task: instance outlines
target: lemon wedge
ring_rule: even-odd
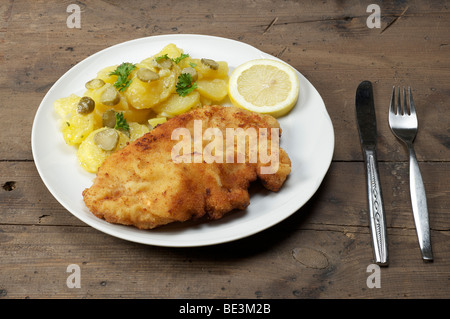
[[[269,114],[275,117],[280,117],[288,113],[295,105],[298,99],[299,91],[299,81],[296,73],[294,69],[285,63],[270,59],[255,59],[247,62],[237,67],[232,73],[229,80],[228,91],[231,102],[238,107],[259,113]]]

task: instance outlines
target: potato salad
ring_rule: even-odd
[[[126,62],[99,70],[96,77],[85,84],[86,91],[81,97],[74,94],[54,101],[54,108],[60,119],[60,128],[65,142],[77,148],[77,158],[82,168],[91,173],[96,173],[101,164],[111,153],[124,147],[130,142],[140,137],[168,119],[203,105],[219,104],[228,96],[228,66],[227,62],[203,58],[194,58],[173,44],[169,44],[158,53],[137,63]]]

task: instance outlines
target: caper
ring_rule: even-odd
[[[170,59],[163,58],[158,60],[157,62],[155,58],[152,62],[153,66],[154,66],[161,69],[171,69],[173,65],[173,61]]]
[[[219,66],[219,64],[215,61],[211,59],[207,59],[203,58],[202,57],[201,62],[204,64],[214,70],[218,70]]]
[[[105,85],[105,82],[101,79],[96,78],[94,79],[89,81],[85,83],[85,87],[92,90],[100,88],[104,85]]]
[[[163,68],[167,69],[171,69],[173,65],[173,61],[169,59],[164,59],[163,61],[159,62],[159,65]]]
[[[197,71],[192,67],[188,67],[184,68],[181,72],[183,74],[190,74],[192,78],[192,81],[197,81],[198,77]]]
[[[111,128],[107,128],[98,132],[94,135],[94,142],[97,146],[106,151],[110,151],[116,148],[119,138],[119,134],[116,130]]]
[[[116,89],[112,86],[108,86],[103,92],[100,98],[100,102],[103,104],[110,106],[113,106],[119,103],[120,101],[120,96]]]
[[[88,114],[92,112],[94,110],[95,106],[95,102],[92,98],[85,96],[79,100],[77,107],[77,112],[81,114]]]
[[[157,80],[161,77],[156,73],[154,72],[149,69],[145,68],[140,68],[137,72],[137,76],[141,81],[146,82],[150,82],[156,80]]]
[[[116,112],[113,110],[111,109],[103,113],[102,118],[102,122],[103,126],[111,128],[115,128],[116,122]]]

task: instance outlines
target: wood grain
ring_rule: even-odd
[[[231,0],[225,5],[218,1],[52,1],[10,0],[0,3],[0,106],[5,118],[0,136],[0,298],[283,298],[448,298],[450,271],[450,221],[448,217],[450,158],[449,116],[450,76],[450,3],[446,1],[385,1],[381,3],[381,29],[367,28],[367,4],[356,1],[307,1]],[[41,101],[52,85],[73,66],[87,57],[112,45],[137,38],[165,34],[186,34],[190,33],[219,36],[242,41],[283,60],[299,70],[320,92],[332,120],[335,132],[335,151],[330,169],[317,193],[294,215],[272,228],[245,239],[212,247],[177,249],[141,245],[112,237],[88,226],[66,211],[47,190],[34,165],[30,141],[33,119]],[[379,136],[378,147],[379,166],[387,218],[390,266],[381,270],[381,288],[368,288],[366,281],[369,275],[366,268],[372,263],[364,171],[354,108],[355,88],[363,79],[373,82]],[[420,257],[409,198],[407,151],[391,133],[387,121],[389,100],[393,85],[412,86],[420,126],[415,145],[427,192],[435,262],[425,264]],[[66,24],[68,4],[77,3],[81,10],[81,29],[69,29]],[[81,268],[81,288],[67,288],[67,266],[75,263]]]
[[[123,241],[103,234],[91,228],[62,226],[58,227],[47,227],[2,225],[0,234],[4,247],[1,268],[9,270],[3,274],[0,290],[5,297],[12,298],[173,298],[315,298],[367,298],[380,297],[445,298],[448,293],[447,286],[440,282],[450,266],[448,262],[449,246],[444,244],[447,236],[440,233],[432,232],[437,253],[435,263],[425,265],[420,259],[420,255],[414,242],[415,235],[412,230],[404,231],[390,230],[390,251],[393,257],[390,266],[381,270],[381,289],[368,289],[366,282],[368,276],[367,267],[371,264],[370,239],[367,232],[351,231],[320,231],[305,229],[300,232],[286,232],[283,228],[277,227],[250,238],[213,247],[190,249],[176,249],[148,247]],[[71,289],[66,286],[67,268],[71,264],[80,265],[81,289]],[[310,256],[321,256],[320,264]]]
[[[388,240],[392,264],[382,272],[382,292],[368,289],[366,283],[367,276],[366,269],[372,262],[364,180],[360,176],[364,174],[362,162],[334,162],[321,187],[312,200],[290,218],[271,229],[255,236],[232,243],[210,247],[186,249],[175,249],[152,247],[132,243],[103,234],[79,221],[56,202],[43,185],[32,162],[9,162],[0,164],[1,185],[14,181],[14,189],[0,191],[0,204],[2,208],[2,220],[0,234],[4,255],[0,263],[0,269],[8,269],[6,277],[2,277],[0,288],[11,298],[95,297],[128,298],[184,298],[208,296],[222,298],[231,296],[239,298],[314,298],[318,297],[345,298],[383,297],[387,294],[393,298],[414,297],[446,297],[447,289],[433,274],[447,274],[449,267],[449,222],[446,211],[449,206],[448,181],[442,172],[448,172],[448,163],[426,163],[422,165],[424,175],[434,179],[425,186],[434,195],[429,201],[431,229],[436,261],[431,265],[421,262],[408,196],[401,173],[407,166],[403,163],[381,163],[380,170],[387,208]],[[67,266],[74,263],[82,268],[82,289],[70,289],[65,286]],[[422,290],[414,285],[423,275],[435,291]],[[162,276],[153,290],[148,288],[153,279]],[[342,188],[345,183],[354,184],[351,188]],[[405,291],[398,291],[399,285]]]

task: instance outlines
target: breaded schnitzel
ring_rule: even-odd
[[[272,116],[259,114],[233,107],[206,106],[175,117],[160,125],[119,151],[107,158],[99,169],[92,186],[83,192],[84,201],[89,210],[99,218],[103,218],[108,222],[135,226],[141,229],[150,229],[173,222],[181,222],[206,216],[211,219],[218,219],[234,209],[245,209],[250,203],[248,188],[251,182],[259,179],[267,190],[277,191],[281,188],[291,170],[290,160],[285,151],[280,148],[277,142],[281,134],[279,123]],[[245,153],[239,146],[239,137],[233,136],[225,143],[225,136],[232,128],[260,132],[256,157],[250,150],[251,138],[249,134],[245,139]],[[276,155],[276,170],[264,173],[262,169],[272,165],[263,155]],[[202,137],[199,144],[188,137]],[[183,142],[190,141],[188,153]],[[238,161],[239,155],[244,157],[246,161]],[[213,134],[205,134],[210,127]],[[262,149],[266,145],[270,151]],[[271,147],[276,144],[276,148]]]

